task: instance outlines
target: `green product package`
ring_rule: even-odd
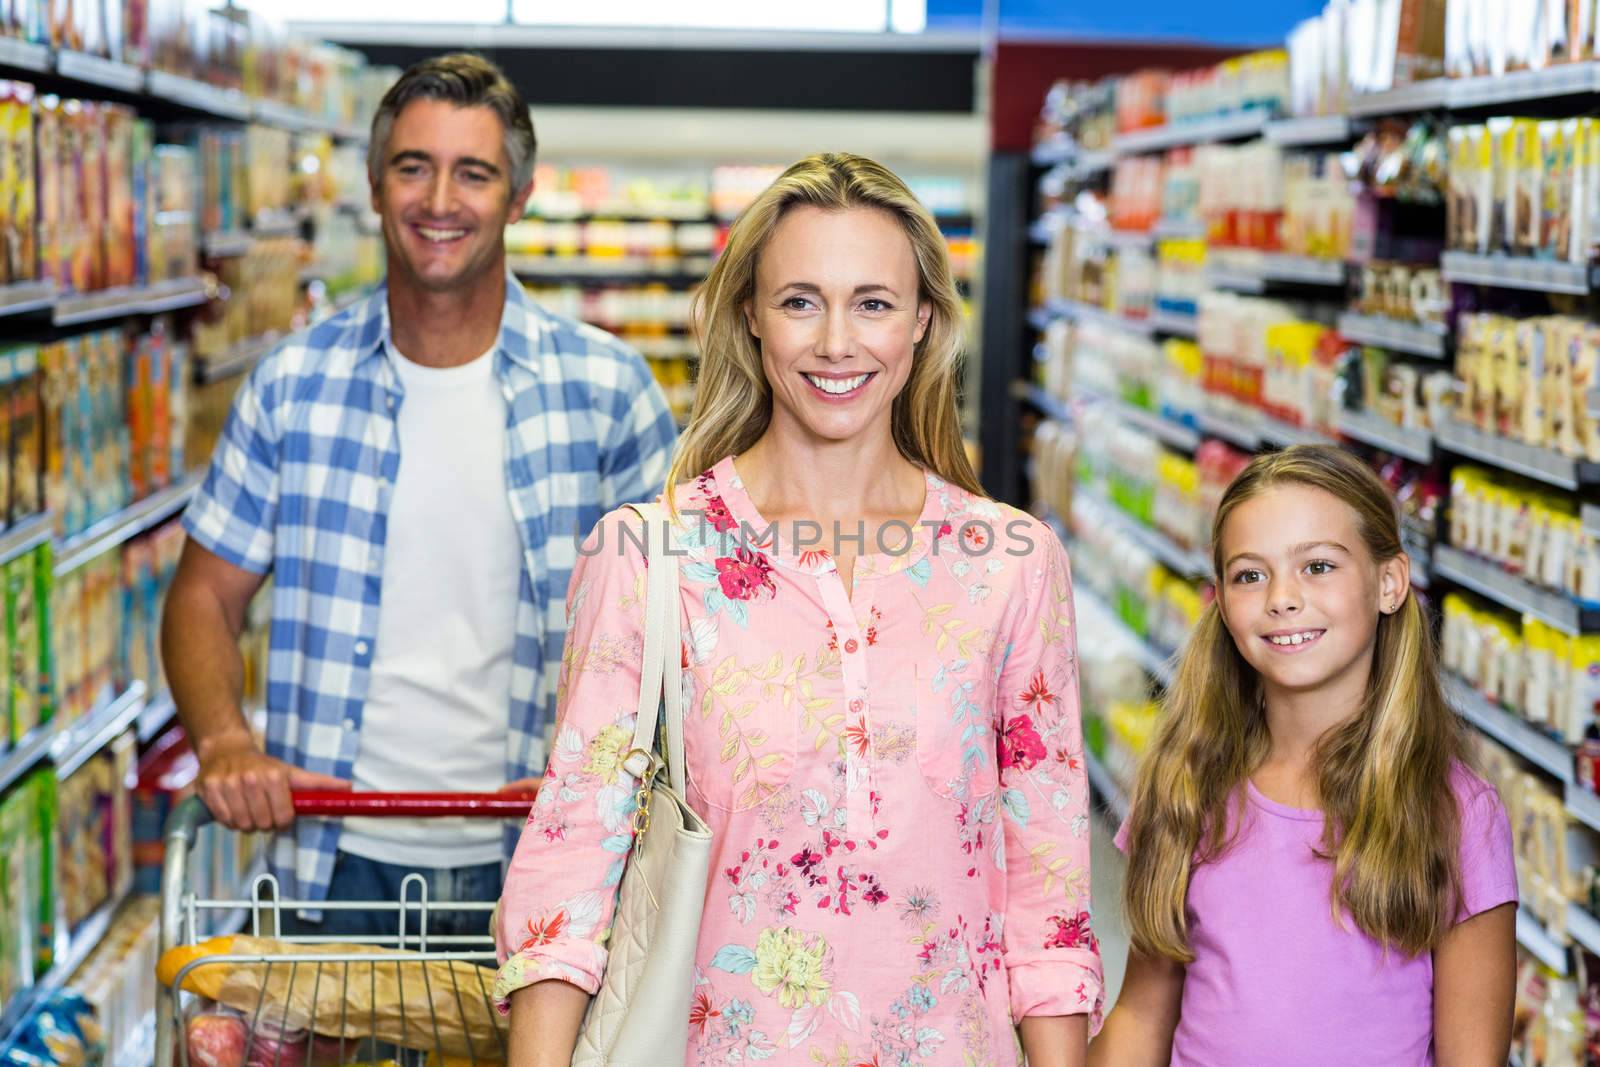
[[[50,722],[54,720],[58,708],[53,620],[54,576],[53,546],[47,540],[32,553],[34,576],[34,595],[38,620],[36,628],[39,643],[37,695],[39,722]]]
[[[35,854],[33,890],[30,906],[36,935],[34,947],[35,974],[43,976],[55,962],[58,933],[61,929],[57,872],[58,781],[53,767],[45,766],[34,772],[28,780],[31,795],[31,847]]]
[[[39,723],[39,621],[35,593],[34,561],[31,555],[25,555],[4,564],[7,643],[10,654],[10,717],[12,743],[19,744]]]

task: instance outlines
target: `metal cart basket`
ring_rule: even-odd
[[[264,872],[253,879],[248,899],[204,899],[191,887],[189,861],[197,832],[213,818],[198,796],[180,802],[167,822],[161,889],[160,951],[201,943],[207,917],[242,916],[244,933],[304,947],[297,951],[198,955],[158,989],[156,1065],[191,1067],[181,988],[200,968],[211,968],[215,983],[246,972],[261,991],[253,1009],[234,1003],[246,1063],[287,1067],[326,1067],[333,1064],[393,1062],[426,1067],[505,1062],[505,1031],[498,1023],[483,968],[496,965],[490,922],[494,903],[430,902],[427,881],[419,873],[405,877],[398,901],[316,902],[283,899],[276,878]],[[395,794],[297,791],[293,796],[296,815],[334,817],[365,816],[527,818],[532,794]],[[393,917],[393,932],[372,938],[318,935],[279,936],[281,915],[301,908],[366,911]],[[482,934],[430,934],[429,919],[447,913],[480,913]]]

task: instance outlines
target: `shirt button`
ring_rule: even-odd
[[[858,645],[857,641],[852,638],[845,641],[844,650],[848,653],[854,653],[857,651]]]
[[[393,396],[386,397],[386,407],[391,410],[395,407],[396,400]]]
[[[860,713],[864,707],[864,701],[858,698],[851,700],[849,706],[851,711],[855,713]]]
[[[356,723],[353,719],[347,718],[344,719],[342,724],[345,731],[352,732],[356,729]]]
[[[367,654],[369,647],[367,641],[358,641],[354,647],[356,653],[363,656]]]

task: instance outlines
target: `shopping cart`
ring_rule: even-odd
[[[298,1067],[391,1060],[408,1065],[501,1063],[507,1059],[504,1031],[498,1024],[482,967],[494,967],[495,949],[489,922],[494,903],[429,902],[427,880],[416,873],[405,878],[399,900],[360,902],[309,902],[282,898],[276,878],[264,872],[253,878],[249,900],[199,898],[190,885],[189,858],[199,830],[213,819],[200,797],[191,796],[179,804],[167,821],[161,891],[160,949],[201,943],[208,917],[243,916],[246,933],[306,947],[304,952],[209,954],[188,961],[169,983],[158,983],[156,1065],[190,1067],[182,988],[202,967],[215,969],[210,976],[218,981],[246,972],[262,991],[252,1012],[236,1003],[246,1062]],[[361,816],[527,818],[532,794],[386,794],[318,791],[292,793],[296,815],[331,817]],[[395,916],[394,933],[372,938],[318,935],[278,936],[281,913],[302,908],[377,911]],[[429,918],[444,912],[480,912],[482,935],[429,934]],[[439,1019],[453,1010],[457,1019],[475,1018],[476,1033],[464,1021],[451,1039]],[[292,1041],[283,1039],[313,1016],[316,1030]],[[316,947],[330,943],[362,947],[362,952],[338,952]],[[328,1018],[327,998],[338,998],[338,1019]],[[397,1026],[405,1042],[377,1038],[386,1026],[392,1039]],[[253,1056],[251,1046],[262,1033],[270,1035]],[[269,985],[283,995],[269,1000]],[[347,1010],[352,1001],[363,1005],[354,1013]]]

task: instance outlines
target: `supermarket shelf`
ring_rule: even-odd
[[[0,1059],[8,1055],[22,1026],[48,997],[63,987],[106,936],[118,911],[132,893],[125,891],[114,895],[82,921],[66,940],[65,949],[57,954],[52,966],[33,986],[15,993],[0,1018],[0,1030],[5,1036],[0,1045]]]
[[[24,737],[21,743],[9,750],[0,760],[0,792],[7,790],[49,754],[55,739],[55,733],[49,723],[37,727]]]
[[[1589,390],[1586,395],[1586,407],[1588,412],[1591,417],[1600,417],[1600,388]]]
[[[1012,391],[1014,396],[1028,403],[1041,413],[1057,421],[1071,423],[1074,419],[1070,405],[1065,401],[1056,398],[1037,385],[1023,381],[1014,382]]]
[[[1031,160],[1034,165],[1040,167],[1050,167],[1070,162],[1079,155],[1075,141],[1069,134],[1059,133],[1033,146],[1031,153]]]
[[[1276,120],[1266,123],[1263,136],[1270,142],[1286,147],[1336,146],[1346,144],[1353,139],[1354,128],[1349,117],[1343,114],[1310,116]]]
[[[1335,439],[1317,430],[1293,425],[1265,415],[1259,415],[1256,420],[1257,431],[1261,440],[1267,443],[1285,447],[1302,444],[1338,444]]]
[[[1600,796],[1576,781],[1567,781],[1565,788],[1564,801],[1567,812],[1581,822],[1593,829],[1600,830]],[[1600,954],[1600,947],[1593,950]]]
[[[57,299],[57,288],[53,282],[29,281],[0,286],[0,317],[30,313],[53,307]]]
[[[1455,419],[1447,419],[1435,431],[1435,439],[1441,447],[1502,469],[1569,490],[1576,490],[1582,485],[1600,483],[1600,464],[1579,461],[1549,449],[1535,447],[1481,431],[1475,427]]]
[[[202,304],[209,299],[204,281],[199,278],[181,278],[139,287],[126,287],[59,297],[55,307],[54,324],[58,326],[70,326],[128,316],[159,313]]]
[[[1491,702],[1458,677],[1447,675],[1444,681],[1445,694],[1448,701],[1461,716],[1489,737],[1564,783],[1572,781],[1573,761],[1571,752],[1558,740]]]
[[[699,281],[710,271],[712,260],[708,257],[692,257],[659,259],[642,257],[542,256],[514,255],[507,258],[511,271],[519,277],[535,279],[557,279],[574,278],[612,281],[635,277],[650,279],[669,278],[684,278]]]
[[[157,1014],[153,1009],[129,1037],[123,1048],[116,1051],[110,1062],[110,1067],[151,1067],[154,1061],[157,1024]]]
[[[1129,809],[1129,803],[1121,788],[1108,770],[1092,752],[1085,746],[1084,755],[1086,768],[1091,788],[1119,825],[1126,819]]]
[[[1586,909],[1575,903],[1569,903],[1566,918],[1567,932],[1572,939],[1592,954],[1600,955],[1600,921]]]
[[[1196,418],[1204,435],[1221,439],[1253,453],[1261,447],[1262,438],[1255,428],[1255,419],[1230,417],[1201,411]]]
[[[1581,512],[1581,521],[1584,528],[1593,536],[1600,537],[1600,506],[1589,504],[1583,504]]]
[[[1201,220],[1177,219],[1160,219],[1150,233],[1158,240],[1175,239],[1185,239],[1196,240],[1203,239],[1205,235],[1205,225]]]
[[[55,57],[55,70],[60,76],[103,88],[130,94],[139,92],[145,87],[145,75],[138,67],[92,55],[66,50],[57,53]]]
[[[1588,265],[1501,255],[1484,255],[1446,250],[1441,257],[1441,274],[1449,282],[1565,294],[1586,295],[1591,291],[1591,269]]]
[[[678,336],[658,337],[632,337],[620,334],[620,339],[626,344],[632,347],[647,359],[670,359],[691,360],[699,358],[699,349],[692,338]]]
[[[1518,943],[1542,963],[1560,976],[1566,976],[1570,968],[1570,954],[1567,945],[1552,934],[1537,917],[1519,905],[1516,920],[1516,935]]]
[[[1221,263],[1207,263],[1204,270],[1206,281],[1210,287],[1249,295],[1259,295],[1265,291],[1266,286],[1264,277],[1258,271],[1235,265],[1225,265]]]
[[[1353,117],[1369,117],[1441,109],[1447,105],[1449,97],[1449,83],[1444,79],[1433,79],[1380,92],[1357,96],[1350,103],[1348,110]]]
[[[1198,320],[1196,315],[1171,312],[1156,309],[1151,312],[1150,321],[1155,332],[1193,339],[1198,336]]]
[[[1434,572],[1491,599],[1512,610],[1530,615],[1566,634],[1575,635],[1600,632],[1600,610],[1585,609],[1576,601],[1562,594],[1546,590],[1502,570],[1495,564],[1484,561],[1453,546],[1441,544],[1435,547]]]
[[[1347,411],[1338,414],[1338,429],[1343,436],[1421,463],[1430,463],[1433,458],[1433,437],[1429,431],[1399,427],[1388,420],[1366,411]]]
[[[1263,279],[1270,282],[1331,287],[1342,287],[1346,284],[1348,269],[1344,261],[1319,257],[1278,253],[1270,253],[1262,256],[1261,273]]]
[[[231,346],[218,357],[202,357],[196,360],[196,375],[201,384],[210,384],[249,370],[256,362],[280,343],[285,335],[273,333],[259,337],[246,339]]]
[[[1107,524],[1116,527],[1126,539],[1137,544],[1149,554],[1171,570],[1184,577],[1207,580],[1213,576],[1210,557],[1203,552],[1183,549],[1160,531],[1144,526],[1141,522],[1102,497],[1094,497],[1084,489],[1085,495],[1094,499]]]
[[[1115,151],[1107,149],[1081,151],[1071,165],[1071,172],[1073,179],[1079,182],[1087,181],[1110,170],[1114,165],[1116,157]]]
[[[234,121],[244,121],[251,116],[250,100],[240,91],[221,88],[183,76],[152,70],[148,76],[148,92],[191,109]]]
[[[53,533],[53,517],[47,512],[23,519],[0,534],[0,564],[4,564],[49,541]]]
[[[1347,340],[1360,344],[1437,359],[1445,358],[1448,346],[1446,330],[1402,321],[1383,316],[1347,312],[1340,315],[1337,324],[1338,332]]]
[[[1083,302],[1053,299],[1047,302],[1047,310],[1055,315],[1069,317],[1080,323],[1091,323],[1114,329],[1122,329],[1145,335],[1152,334],[1155,325],[1147,318],[1141,319],[1110,311]]]
[[[1247,138],[1260,134],[1271,116],[1266,110],[1257,109],[1231,114],[1221,115],[1210,118],[1179,122],[1117,136],[1113,143],[1114,151],[1119,155],[1159,151],[1174,147]]]
[[[137,735],[140,745],[145,744],[164,731],[176,716],[175,703],[169,691],[164,690],[146,703],[137,720]]]
[[[51,54],[48,45],[24,41],[16,38],[0,36],[0,66],[36,73],[47,73],[51,68]]]
[[[54,569],[56,576],[66,575],[163,521],[186,507],[204,477],[204,472],[198,471],[189,474],[173,485],[154,493],[93,525],[89,529],[62,542],[56,551]]]
[[[1121,250],[1150,252],[1156,239],[1154,231],[1109,230],[1100,235],[1109,246]]]
[[[202,254],[208,258],[228,258],[242,256],[248,254],[252,247],[252,236],[247,232],[239,231],[205,233],[202,237]]]
[[[1453,109],[1466,109],[1478,107],[1493,107],[1520,102],[1600,92],[1600,63],[1585,62],[1553,65],[1541,70],[1518,71],[1500,75],[1456,79],[1449,83],[1448,104]]]
[[[1170,685],[1174,673],[1173,654],[1164,652],[1148,641],[1140,637],[1121,620],[1096,592],[1086,585],[1076,585],[1073,590],[1074,600],[1079,612],[1081,626],[1084,616],[1096,619],[1095,626],[1107,626],[1122,636],[1123,640],[1133,648],[1141,666],[1163,686]]]
[[[146,688],[143,682],[135,681],[126,691],[57,734],[51,747],[51,757],[59,780],[65,780],[112,741],[124,733],[138,721],[145,707]]]
[[[1185,424],[1114,398],[1090,394],[1096,400],[1109,406],[1121,421],[1137,428],[1173,448],[1192,454],[1199,446],[1201,438],[1198,431]]]

